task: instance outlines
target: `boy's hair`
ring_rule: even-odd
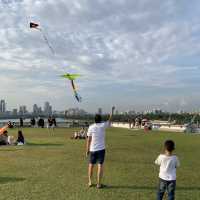
[[[100,114],[96,114],[95,117],[95,123],[101,123],[102,122],[102,118]]]
[[[170,140],[166,140],[168,141],[165,141],[164,146],[167,151],[171,152],[175,149],[175,145],[174,141]]]

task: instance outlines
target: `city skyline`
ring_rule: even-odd
[[[100,106],[107,113],[114,104],[120,110],[144,110],[156,107],[167,111],[182,110],[190,111],[199,110],[200,106],[200,96],[198,91],[200,74],[200,38],[199,34],[200,28],[199,20],[200,14],[200,2],[196,0],[191,2],[184,0],[179,2],[172,0],[166,1],[126,0],[104,1],[100,0],[88,1],[56,1],[50,0],[46,1],[40,0],[11,0],[7,1],[0,1],[0,17],[1,21],[0,34],[0,62],[1,78],[0,91],[2,98],[6,100],[11,109],[25,104],[29,110],[36,101],[39,106],[46,101],[51,102],[57,110],[63,110],[67,107],[78,107],[94,113]],[[82,75],[76,82],[79,92],[83,100],[80,104],[75,101],[70,85],[67,81],[60,78],[63,73],[78,73]],[[34,21],[40,25],[47,36],[56,53],[53,55],[44,41],[40,33],[29,28],[29,21]]]
[[[41,106],[37,104],[33,104],[31,109],[27,109],[27,105],[21,105],[23,104],[18,105],[18,108],[17,106],[9,109],[9,107],[5,99],[1,99],[0,102],[0,113],[6,113],[7,111],[18,112],[24,114],[29,112],[30,114],[30,112],[35,113],[42,113],[42,112],[46,114],[52,114],[53,111],[52,106],[48,101],[45,101],[42,106]]]
[[[18,109],[17,107],[11,109],[7,109],[7,105],[6,100],[2,99],[0,99],[0,114],[12,113],[12,115],[22,115],[27,114],[40,115],[44,115],[49,116],[54,114],[58,112],[63,113],[68,112],[68,114],[73,115],[73,113],[79,114],[78,113],[85,114],[89,113],[92,114],[96,113],[97,114],[107,114],[108,112],[102,108],[101,107],[97,108],[97,110],[93,112],[88,112],[88,111],[78,107],[70,108],[71,107],[66,108],[63,110],[58,110],[55,108],[53,106],[50,102],[47,101],[43,102],[43,105],[38,105],[35,102],[29,110],[26,105],[19,105]],[[126,110],[116,110],[116,114],[126,114],[133,115],[139,113],[155,113],[170,112],[166,110],[162,110],[158,105],[157,108],[154,104],[154,106],[146,106],[143,110],[139,110],[131,108],[130,108]],[[180,110],[175,110],[172,112],[170,113],[182,113],[186,112],[191,113],[200,113],[200,109],[188,111],[183,109],[178,109]],[[3,113],[2,111],[2,107],[4,111]]]
[[[85,111],[85,110],[77,108],[65,108],[65,110],[61,110],[59,111],[55,109],[53,109],[53,107],[50,102],[46,101],[43,104],[43,106],[37,105],[39,104],[34,104],[32,105],[32,109],[28,110],[26,105],[19,105],[19,107],[17,108],[10,109],[10,110],[6,108],[6,104],[7,104],[5,100],[1,99],[0,102],[0,115],[1,117],[8,116],[22,116],[27,115],[40,116],[51,116],[56,114],[61,115],[59,114],[66,115],[84,115],[89,113]]]

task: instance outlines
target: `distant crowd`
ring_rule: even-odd
[[[30,121],[30,123],[31,127],[35,127],[37,126],[43,128],[45,127],[45,121],[41,116],[38,120],[37,122],[35,118],[32,118]],[[53,128],[57,126],[57,123],[55,118],[50,116],[49,117],[47,121],[47,128]]]
[[[30,119],[29,125],[30,127],[34,127],[45,128],[45,122],[44,118],[40,117],[39,119],[33,117],[33,118]],[[49,128],[54,128],[58,125],[57,124],[55,117],[49,116],[49,118],[48,118],[46,127]],[[19,127],[24,127],[24,120],[25,119],[21,118],[19,120]],[[8,123],[10,124],[9,127],[10,128],[16,127],[16,123],[14,122],[9,121]]]

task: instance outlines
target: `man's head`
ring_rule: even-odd
[[[95,123],[101,123],[102,122],[102,118],[100,114],[96,114],[95,117]]]
[[[166,140],[168,141],[165,141],[164,148],[165,146],[165,150],[169,151],[167,152],[171,152],[175,149],[175,145],[174,141],[170,140]]]

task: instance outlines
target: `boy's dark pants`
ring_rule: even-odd
[[[162,200],[165,192],[166,190],[168,194],[168,200],[174,200],[175,198],[176,181],[177,180],[170,181],[166,181],[162,179],[159,179],[159,186],[157,196],[157,200]]]

